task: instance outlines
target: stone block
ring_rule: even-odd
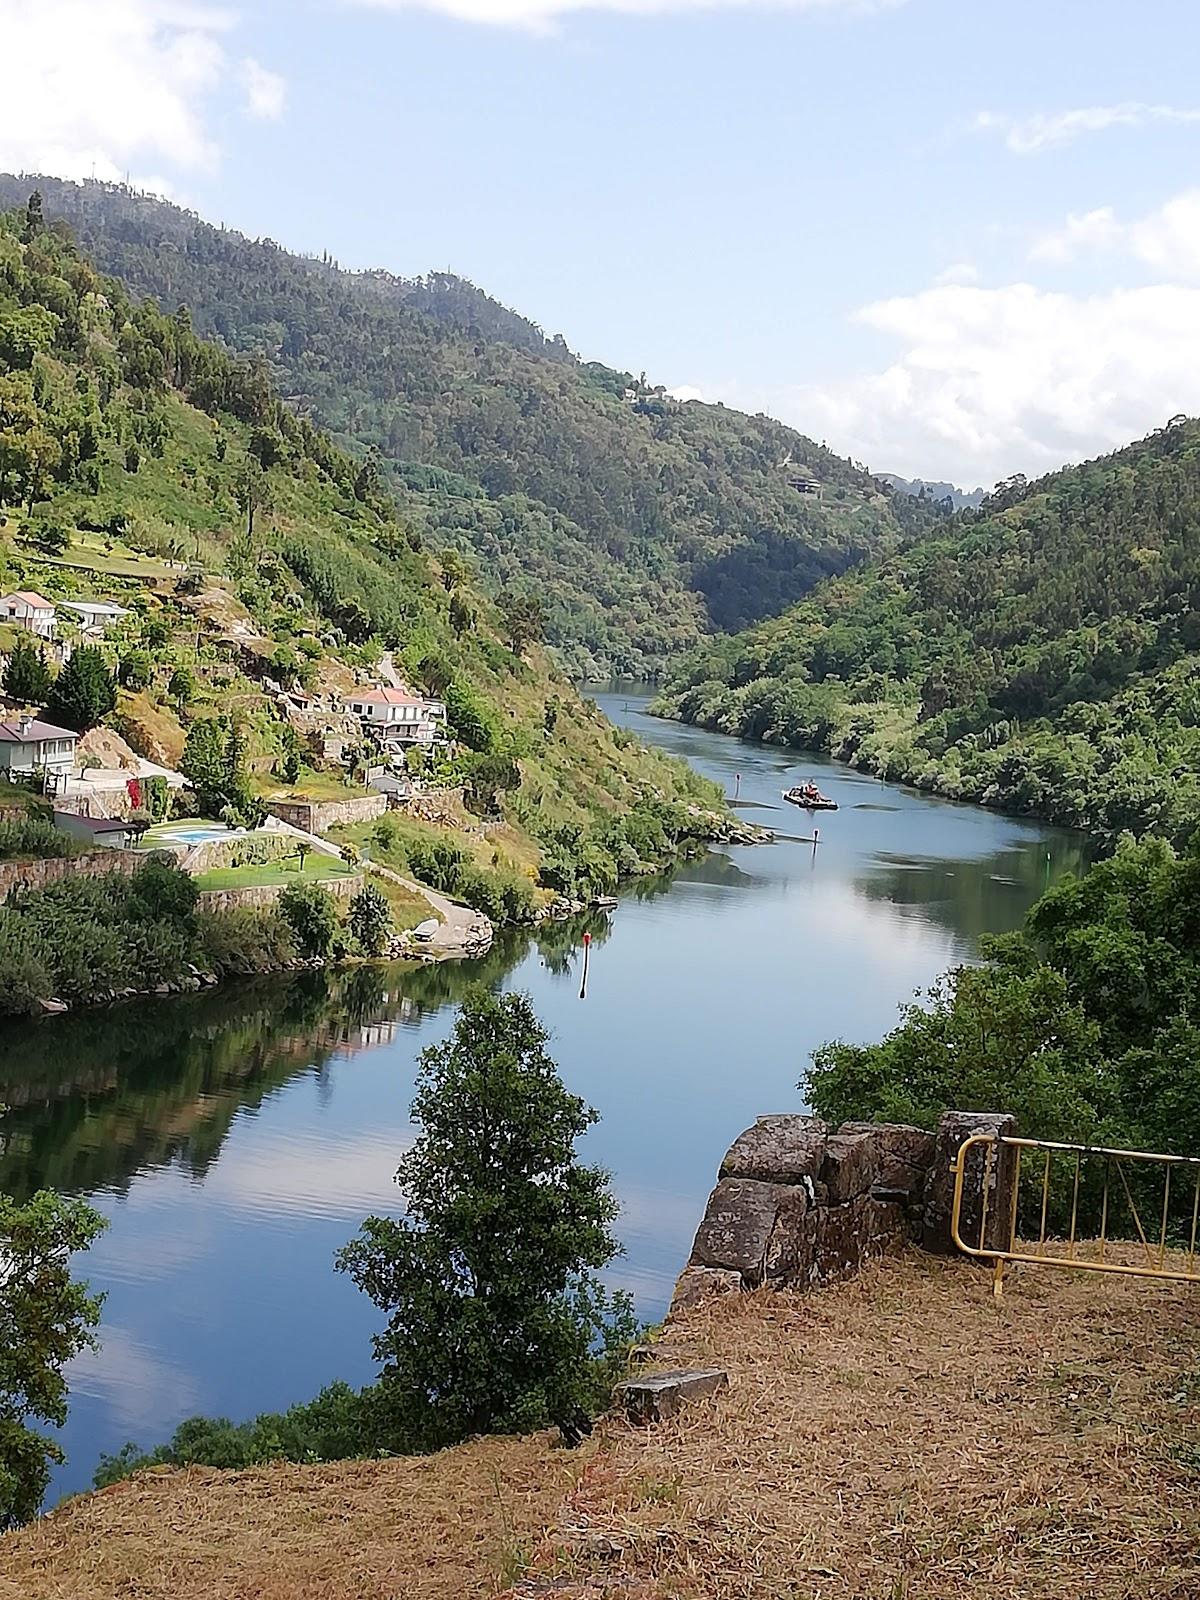
[[[803,1115],[780,1114],[761,1117],[735,1140],[723,1159],[719,1173],[720,1178],[742,1178],[771,1183],[800,1184],[806,1179],[816,1181],[820,1171],[828,1126],[822,1119]]]
[[[870,1198],[860,1194],[844,1204],[828,1206],[819,1213],[820,1223],[817,1235],[813,1277],[815,1282],[826,1283],[853,1275],[869,1248],[872,1222]]]
[[[828,1138],[820,1176],[827,1187],[829,1205],[840,1205],[867,1193],[876,1180],[878,1161],[875,1131],[835,1134]]]
[[[819,1211],[810,1201],[805,1186],[783,1189],[772,1235],[768,1245],[764,1261],[764,1279],[774,1287],[808,1286],[813,1278],[819,1221]]]
[[[710,1195],[705,1215],[696,1234],[689,1265],[715,1268],[740,1273],[747,1287],[757,1287],[763,1280],[765,1257],[773,1233],[782,1196],[787,1192],[778,1185],[743,1179],[722,1179]]]
[[[876,1184],[890,1190],[903,1191],[915,1196],[921,1194],[935,1155],[936,1137],[934,1133],[910,1125],[846,1122],[837,1129],[838,1136],[865,1133],[874,1134],[877,1162]]]
[[[1009,1114],[947,1111],[940,1117],[936,1134],[935,1154],[926,1189],[922,1241],[925,1248],[934,1253],[952,1254],[958,1252],[951,1233],[954,1186],[953,1165],[962,1144],[974,1134],[1014,1135],[1016,1131],[1016,1119]],[[1011,1150],[993,1161],[987,1183],[987,1226],[983,1244],[1000,1248],[1007,1240],[1016,1169],[1016,1152]],[[987,1170],[986,1147],[977,1145],[969,1155],[964,1176],[961,1234],[965,1243],[979,1245]]]
[[[684,1403],[715,1393],[728,1386],[728,1374],[722,1369],[692,1369],[670,1371],[629,1380],[616,1386],[615,1395],[632,1423],[643,1426],[661,1422],[675,1414]]]
[[[687,1266],[677,1280],[668,1315],[672,1317],[697,1306],[719,1295],[739,1291],[743,1288],[741,1272],[698,1266]]]

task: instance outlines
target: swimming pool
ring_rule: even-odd
[[[159,825],[146,834],[144,843],[149,847],[177,844],[192,845],[217,840],[227,840],[244,836],[246,829],[230,829],[222,824],[197,821]]]

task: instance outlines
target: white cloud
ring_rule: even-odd
[[[1116,127],[1139,127],[1154,123],[1187,124],[1200,122],[1200,109],[1184,108],[1130,101],[1107,105],[1078,108],[1052,113],[1038,113],[1023,117],[985,111],[978,114],[973,125],[977,131],[1000,133],[1008,150],[1015,154],[1028,155],[1069,144],[1084,136]]]
[[[285,97],[285,83],[281,76],[263,67],[253,58],[247,57],[240,64],[240,77],[246,97],[246,107],[249,114],[257,119],[268,120],[278,120],[283,113]]]
[[[990,483],[1017,470],[1033,475],[1138,438],[1177,412],[1200,413],[1200,288],[1163,284],[1076,297],[1020,283],[992,289],[947,285],[867,305],[854,318],[900,346],[891,364],[875,372],[830,384],[793,387],[768,397],[772,411],[878,470]],[[765,396],[738,397],[761,405]]]
[[[148,161],[182,172],[212,172],[220,153],[206,123],[206,101],[220,89],[232,71],[223,41],[235,25],[230,14],[180,0],[0,0],[0,35],[9,69],[0,101],[0,166],[17,171],[41,171],[77,179],[93,175],[110,181],[145,171]],[[252,116],[277,116],[282,108],[283,82],[248,58],[241,65],[240,79]],[[171,187],[169,178],[134,180],[161,189]]]
[[[1111,206],[1080,214],[1070,214],[1061,227],[1036,238],[1030,252],[1031,258],[1066,263],[1088,252],[1122,253],[1170,279],[1200,280],[1200,189],[1193,189],[1172,197],[1160,207],[1127,223],[1121,221]]]
[[[963,284],[972,284],[978,281],[979,271],[973,263],[966,261],[960,261],[951,263],[937,275],[934,281],[936,285]]]
[[[387,10],[423,9],[472,23],[522,27],[539,32],[549,31],[562,17],[583,12],[612,12],[634,16],[718,10],[787,10],[820,13],[866,14],[905,4],[907,0],[356,0],[360,4]]]

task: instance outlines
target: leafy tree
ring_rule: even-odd
[[[62,1425],[66,1421],[67,1391],[64,1368],[81,1350],[94,1343],[92,1331],[100,1319],[101,1299],[71,1277],[71,1256],[88,1248],[106,1225],[101,1217],[82,1201],[64,1199],[43,1190],[23,1205],[0,1193],[0,1530],[36,1516],[49,1482],[51,1464],[64,1460],[60,1446],[30,1424]]]
[[[139,648],[128,651],[121,660],[119,668],[119,680],[123,687],[135,692],[146,689],[152,681],[153,671],[153,659],[149,651]]]
[[[279,913],[292,931],[301,952],[307,956],[324,956],[331,949],[338,927],[337,908],[332,896],[318,882],[289,883],[281,894],[277,903]]]
[[[196,697],[196,681],[193,673],[187,666],[180,666],[173,671],[168,684],[168,694],[181,711]]]
[[[117,699],[115,682],[99,647],[83,646],[75,649],[51,686],[46,703],[46,713],[50,720],[59,722],[82,733],[97,725],[115,709]]]
[[[268,478],[257,458],[250,454],[238,476],[235,487],[235,496],[239,507],[246,518],[246,539],[253,546],[255,521],[259,512],[270,511],[272,504],[272,494]]]
[[[515,655],[522,656],[529,645],[542,639],[545,631],[545,618],[543,606],[536,596],[525,593],[509,593],[501,596],[499,605],[503,626],[511,648]]]
[[[382,953],[392,926],[391,912],[385,897],[375,884],[367,882],[350,903],[348,922],[350,931],[366,954],[376,956]]]
[[[22,242],[28,245],[40,234],[44,231],[45,225],[42,193],[38,190],[33,190],[29,196],[25,211],[24,222],[21,233]]]
[[[3,680],[5,693],[12,699],[24,705],[42,705],[48,694],[53,680],[45,659],[44,649],[37,647],[28,637],[18,637],[6,666]]]
[[[403,1218],[368,1218],[359,1236],[341,1251],[337,1262],[388,1316],[387,1329],[373,1341],[382,1369],[379,1391],[384,1436],[400,1449],[435,1449],[480,1432],[524,1430],[551,1420],[575,1436],[604,1397],[606,1371],[592,1354],[597,1339],[613,1346],[632,1331],[628,1301],[607,1296],[591,1273],[619,1253],[610,1228],[618,1210],[604,1171],[578,1162],[575,1141],[597,1120],[595,1112],[566,1090],[545,1048],[547,1037],[527,997],[477,991],[466,997],[450,1040],[423,1051],[412,1115],[422,1130],[396,1173],[406,1204]]]

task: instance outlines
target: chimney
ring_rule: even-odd
[[[28,735],[33,724],[34,718],[28,714],[23,714],[19,717],[18,724],[18,730],[21,737],[24,738]]]

